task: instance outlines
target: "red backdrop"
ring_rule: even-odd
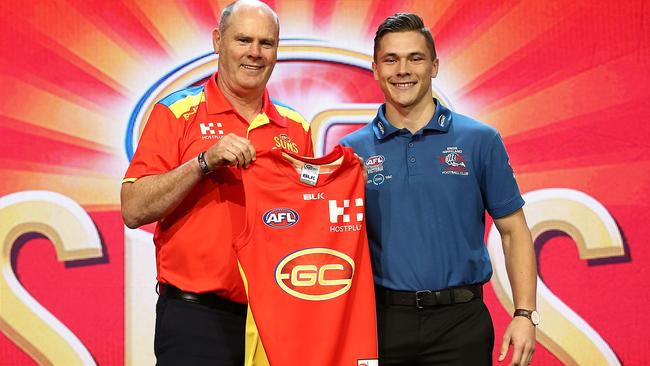
[[[327,151],[342,136],[370,119],[382,97],[370,71],[373,32],[385,17],[399,10],[419,13],[433,32],[440,61],[439,75],[434,81],[434,92],[450,107],[500,129],[521,188],[529,202],[526,213],[540,222],[536,226],[542,322],[534,365],[605,364],[641,365],[650,363],[650,317],[644,310],[649,296],[650,236],[650,126],[650,3],[638,0],[624,2],[558,1],[387,1],[365,0],[331,1],[269,0],[280,16],[282,39],[279,60],[268,88],[274,98],[299,109],[312,123],[318,154]],[[0,137],[0,232],[2,276],[0,286],[0,365],[25,365],[69,360],[73,363],[140,364],[152,362],[150,343],[154,273],[149,270],[154,255],[145,233],[124,231],[119,211],[119,183],[152,101],[170,91],[197,82],[214,70],[216,63],[211,51],[210,33],[226,1],[132,1],[28,0],[20,4],[0,3]],[[494,280],[486,288],[486,299],[494,320],[498,346],[510,313],[496,262]],[[64,225],[61,220],[68,215],[80,224]]]

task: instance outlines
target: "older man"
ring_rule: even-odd
[[[218,57],[218,71],[205,84],[181,90],[162,99],[153,108],[136,152],[123,181],[121,193],[123,218],[128,227],[133,228],[157,221],[155,235],[157,274],[160,292],[158,301],[154,350],[159,365],[243,365],[246,299],[232,247],[232,240],[242,229],[245,202],[240,169],[246,169],[255,159],[257,150],[270,149],[280,143],[291,143],[301,155],[313,155],[308,124],[298,113],[271,100],[265,88],[277,59],[279,28],[277,15],[265,4],[257,1],[241,0],[224,7],[218,29],[213,30],[213,45]]]

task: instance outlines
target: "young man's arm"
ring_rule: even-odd
[[[536,287],[537,269],[534,248],[530,232],[522,210],[520,209],[511,214],[494,220],[496,226],[501,236],[507,272],[512,290],[515,309],[536,310]],[[498,360],[503,361],[507,353],[509,345],[513,344],[513,356],[510,365],[528,365],[534,353],[536,344],[536,328],[527,317],[518,316],[513,318],[505,331]]]

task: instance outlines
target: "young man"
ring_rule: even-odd
[[[213,31],[214,50],[219,54],[218,71],[205,84],[176,92],[158,102],[153,109],[122,185],[122,215],[127,226],[131,228],[158,221],[155,234],[157,273],[161,293],[158,301],[154,350],[159,365],[242,365],[244,361],[244,336],[246,309],[246,298],[231,241],[243,228],[244,212],[244,195],[240,170],[248,167],[255,158],[257,150],[269,150],[280,140],[294,142],[300,155],[312,155],[312,146],[306,121],[295,112],[272,102],[265,88],[276,62],[279,37],[278,17],[266,4],[257,1],[241,0],[223,8],[219,28]]]
[[[490,315],[482,300],[482,285],[490,279],[492,269],[484,241],[485,210],[491,215],[501,235],[516,311],[503,339],[499,360],[503,360],[511,343],[514,349],[511,365],[528,365],[535,349],[536,301],[536,264],[531,236],[521,208],[523,204],[503,143],[496,129],[449,110],[432,96],[431,79],[437,76],[438,64],[432,36],[416,14],[397,14],[388,18],[379,27],[375,36],[373,72],[386,98],[376,117],[370,124],[344,138],[341,142],[366,159],[369,174],[366,187],[367,224],[376,287],[380,365],[491,365],[494,342],[494,332]]]

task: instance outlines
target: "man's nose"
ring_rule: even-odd
[[[249,56],[255,58],[256,58],[260,57],[261,51],[261,44],[258,42],[254,42],[256,41],[252,42],[251,43],[249,50]]]
[[[398,75],[405,75],[409,74],[408,67],[408,61],[406,60],[400,60],[398,64]]]

